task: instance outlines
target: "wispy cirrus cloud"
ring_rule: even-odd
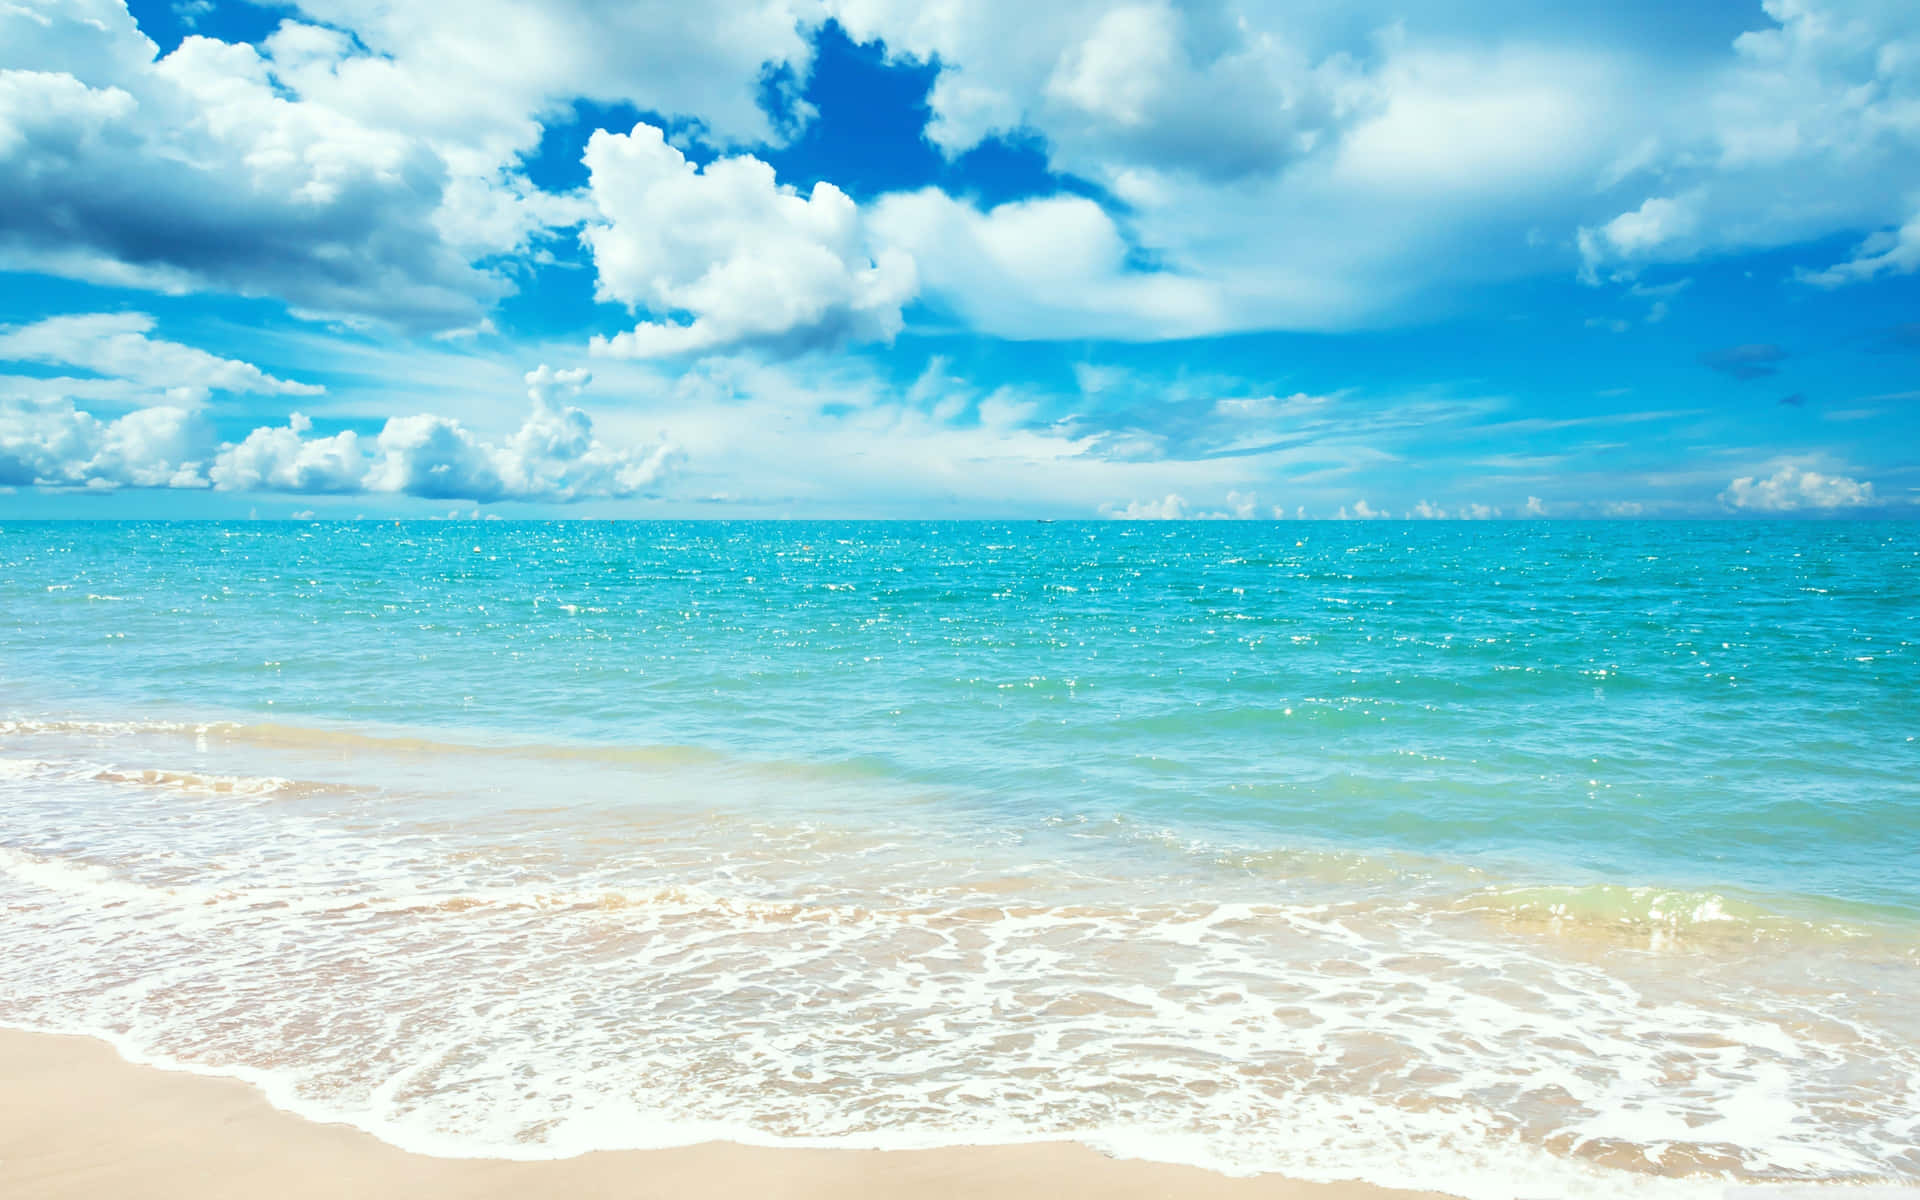
[[[277,378],[251,363],[218,356],[195,347],[151,336],[157,322],[151,315],[134,312],[50,316],[24,325],[0,326],[0,361],[78,368],[142,388],[167,392],[178,403],[202,402],[210,391],[305,397],[321,395],[325,389],[317,385]]]

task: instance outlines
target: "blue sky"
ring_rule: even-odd
[[[1511,0],[1011,4],[1000,0],[724,0],[714,3],[473,3],[25,0],[0,15],[0,516],[481,515],[812,517],[1914,516],[1920,493],[1920,11],[1906,0],[1622,3],[1583,13]]]

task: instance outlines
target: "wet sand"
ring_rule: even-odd
[[[551,1162],[436,1158],[405,1152],[346,1125],[321,1125],[275,1109],[247,1083],[129,1064],[97,1040],[0,1030],[0,1196],[18,1200],[118,1196],[170,1200],[405,1196],[409,1200],[530,1200],[537,1197],[756,1198],[843,1200],[994,1198],[998,1200],[1143,1200],[1162,1197],[1209,1200],[1440,1200],[1435,1194],[1386,1189],[1358,1183],[1314,1184],[1270,1176],[1234,1179],[1195,1168],[1109,1158],[1085,1147],[1067,1143],[891,1151],[767,1148],[718,1143],[663,1150],[604,1152]]]

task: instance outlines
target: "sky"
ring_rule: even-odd
[[[1285,518],[1920,517],[1920,5],[1910,0],[1620,0],[1608,5],[1543,5],[1531,0],[702,0],[299,0],[0,0],[0,517]]]

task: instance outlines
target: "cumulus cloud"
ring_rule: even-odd
[[[1410,520],[1489,520],[1498,518],[1503,514],[1500,507],[1478,502],[1463,503],[1451,513],[1446,509],[1427,500],[1420,500],[1413,509],[1404,515]],[[1361,516],[1370,515],[1370,512],[1354,514]]]
[[[1627,134],[1611,126],[1646,82],[1628,62],[1549,46],[1482,46],[1402,37],[1382,41],[1365,86],[1372,98],[1281,168],[1229,181],[1181,169],[1173,159],[1082,164],[1126,206],[1116,230],[1128,248],[1128,260],[1156,267],[1128,284],[1180,302],[1165,316],[1135,304],[1134,328],[1118,336],[1177,336],[1259,328],[1344,329],[1417,306],[1447,288],[1547,267],[1547,252],[1523,253],[1527,228],[1570,222],[1587,202],[1584,193]],[[1112,320],[1095,307],[1085,323],[1103,333]],[[1050,324],[1070,328],[1063,314]],[[1108,293],[1087,289],[1096,302]]]
[[[507,285],[451,244],[436,223],[449,179],[445,160],[432,146],[377,121],[369,123],[292,93],[268,50],[191,36],[162,58],[122,5],[105,0],[74,0],[61,4],[0,7],[0,134],[0,266],[172,292],[206,288],[282,299],[301,309],[388,318],[409,326],[435,328],[471,322]],[[337,52],[349,53],[345,39],[335,34]]]
[[[800,350],[852,341],[889,341],[903,327],[901,309],[918,288],[913,256],[889,245],[870,252],[856,203],[831,183],[820,182],[805,196],[777,182],[772,167],[750,155],[724,158],[699,169],[652,126],[639,123],[630,134],[593,133],[586,150],[590,193],[599,215],[582,233],[598,272],[598,295],[666,317],[593,344],[597,353],[631,357],[655,357],[748,347]]]
[[[1158,269],[1108,273],[1135,296],[1121,305],[1101,279],[1059,291],[1046,310],[1046,336],[1172,337],[1259,328],[1336,329],[1374,320],[1454,286],[1545,268],[1559,252],[1520,253],[1532,228],[1572,229],[1591,209],[1595,180],[1647,139],[1662,109],[1644,98],[1672,90],[1657,66],[1568,30],[1553,38],[1552,22],[1460,21],[1463,30],[1438,30],[1386,2],[1311,8],[1252,0],[1231,6],[1073,0],[1039,10],[1011,2],[930,7],[893,0],[834,0],[835,13],[858,36],[883,37],[891,51],[938,64],[928,136],[953,156],[997,132],[1037,133],[1054,169],[1092,180],[1120,202],[1109,207],[1127,261]],[[944,285],[981,298],[960,308],[969,321],[991,311],[986,265],[954,252],[951,270],[972,286],[934,284],[940,265],[915,249],[931,291]],[[969,232],[967,221],[938,222],[930,200],[912,213],[937,249]],[[1008,273],[996,290],[1025,308],[1025,282]],[[974,254],[980,239],[962,236],[956,243]]]
[[[511,500],[560,503],[636,496],[655,486],[682,456],[677,446],[663,438],[653,445],[616,448],[596,438],[588,415],[563,401],[577,395],[590,379],[584,370],[555,371],[543,365],[526,375],[533,411],[515,434],[491,441],[450,417],[428,414],[392,418],[370,439],[351,430],[315,436],[311,419],[295,412],[284,426],[255,428],[238,442],[220,443],[203,417],[169,405],[140,409],[108,422],[75,408],[71,401],[0,405],[0,483],[84,488],[161,487],[296,493],[372,493],[484,502]]]
[[[1230,520],[1253,520],[1258,518],[1258,499],[1256,493],[1233,490],[1225,494],[1226,508],[1218,510],[1196,512],[1180,494],[1171,493],[1158,500],[1133,500],[1122,506],[1110,503],[1099,506],[1101,515],[1111,519],[1143,521],[1148,520],[1198,520],[1207,521]]]
[[[1692,235],[1698,227],[1702,200],[1700,191],[1677,197],[1650,197],[1637,209],[1617,216],[1597,228],[1580,228],[1577,239],[1583,262],[1581,276],[1584,282],[1597,283],[1600,265],[1611,259],[1637,260],[1647,258],[1661,247]]]
[[[221,490],[261,490],[297,493],[345,493],[363,490],[368,465],[357,434],[349,430],[329,437],[307,437],[313,427],[310,418],[293,412],[285,426],[256,428],[238,443],[220,449],[208,474],[213,485]]]
[[[297,75],[304,92],[364,120],[389,121],[460,155],[494,165],[538,144],[541,123],[576,97],[693,121],[704,135],[729,146],[779,140],[790,130],[776,126],[760,101],[764,89],[806,77],[813,53],[807,30],[823,16],[814,0],[712,0],[695,6],[670,0],[550,0],[535,6],[513,0],[472,0],[458,5],[395,3],[390,0],[300,0],[299,9],[319,25],[351,33],[370,53],[320,61]]]
[[[1862,242],[1849,260],[1820,271],[1800,273],[1803,280],[1824,288],[1834,288],[1871,279],[1881,275],[1905,275],[1920,269],[1920,214],[1895,231],[1877,233]]]
[[[1285,166],[1350,121],[1375,98],[1349,59],[1338,55],[1316,62],[1273,30],[1206,28],[1208,15],[1162,2],[1119,5],[1100,14],[1060,53],[1027,116],[1067,156],[1146,163],[1228,180]]]
[[[1207,511],[1195,511],[1182,496],[1172,493],[1159,500],[1131,501],[1123,507],[1116,504],[1102,504],[1099,510],[1102,515],[1111,519],[1132,520],[1186,520],[1209,521],[1235,520],[1242,521],[1258,519],[1259,501],[1256,493],[1230,490],[1225,495],[1225,508]]]
[[[1729,24],[1698,44],[1649,50],[1636,23],[1553,7],[1532,14],[1473,2],[1416,20],[1389,0],[1303,7],[1274,0],[1194,5],[1161,0],[1067,0],[1040,8],[1007,0],[958,5],[876,0],[730,0],[703,7],[566,0],[532,9],[495,0],[458,11],[369,0],[307,0],[304,11],[332,29],[354,31],[334,46],[315,25],[268,48],[276,78],[304,101],[430,147],[449,172],[434,224],[458,245],[505,244],[573,218],[508,168],[538,142],[539,122],[575,96],[633,103],[729,147],[785,138],[753,97],[805,77],[811,32],[826,15],[899,56],[937,65],[927,137],[953,157],[997,134],[1034,138],[1054,169],[1095,182],[1115,203],[1055,194],[1003,211],[936,194],[880,202],[851,243],[811,226],[829,215],[820,192],[789,198],[817,209],[806,222],[773,220],[763,241],[723,233],[724,220],[697,221],[685,246],[642,247],[634,259],[662,268],[656,279],[603,268],[603,293],[645,311],[648,320],[610,345],[632,354],[689,353],[753,344],[784,348],[892,335],[901,303],[916,296],[986,332],[1010,336],[1164,338],[1261,328],[1342,328],[1379,319],[1463,284],[1574,265],[1593,280],[1717,251],[1882,229],[1848,261],[1808,279],[1828,285],[1912,268],[1910,164],[1918,146],[1915,6],[1900,0],[1767,0],[1741,37]],[[919,288],[884,256],[891,249],[915,260]],[[741,290],[766,287],[764,312],[739,304]],[[1032,243],[1058,237],[1060,260]],[[600,225],[632,226],[597,207]],[[657,211],[630,193],[627,212]]]
[[[0,484],[19,486],[36,484],[111,489],[123,486],[197,488],[209,486],[200,469],[203,458],[215,448],[211,430],[196,415],[176,406],[156,406],[104,421],[68,402],[0,404]]]
[[[946,153],[956,156],[993,134],[1028,129],[1040,133],[1061,166],[1087,175],[1112,164],[1143,163],[1225,180],[1277,169],[1307,152],[1365,108],[1370,97],[1348,55],[1316,52],[1285,35],[1306,21],[1283,22],[1254,4],[1243,14],[1209,6],[1178,5],[1161,0],[1068,0],[1038,8],[1008,0],[934,8],[904,0],[832,0],[829,8],[858,39],[882,38],[894,52],[944,64],[929,100],[934,117],[927,134]]]
[[[325,392],[321,386],[279,379],[246,362],[220,357],[190,346],[149,336],[155,325],[153,316],[128,312],[54,316],[24,325],[0,326],[0,360],[80,368],[151,389],[168,391],[178,400],[203,400],[210,390],[271,395],[312,396]]]
[[[1151,339],[1212,333],[1232,324],[1222,292],[1204,280],[1168,271],[1134,269],[1128,239],[1114,219],[1095,202],[1078,196],[1055,196],[1000,205],[984,211],[935,189],[887,195],[875,204],[871,220],[877,238],[912,255],[928,295],[961,316],[972,328],[998,336],[1021,339],[1086,336]]]
[[[1734,38],[1729,57],[1709,74],[1695,102],[1670,108],[1628,176],[1645,174],[1658,182],[1637,205],[1579,233],[1586,277],[1608,269],[1630,272],[1644,263],[1685,260],[1716,251],[1772,247],[1840,233],[1900,228],[1868,239],[1848,262],[1800,276],[1809,283],[1831,287],[1920,266],[1920,225],[1913,216],[1911,164],[1920,148],[1920,11],[1905,0],[1762,0],[1766,23]]]
[[[1142,520],[1244,521],[1259,519],[1259,503],[1256,493],[1231,490],[1225,495],[1225,508],[1213,510],[1194,510],[1182,496],[1172,493],[1160,500],[1132,501],[1123,507],[1116,504],[1102,504],[1098,512],[1111,519]],[[1281,510],[1275,509],[1276,519]]]
[[[1178,494],[1170,493],[1163,498],[1156,500],[1132,500],[1123,507],[1113,504],[1102,505],[1100,511],[1106,517],[1124,520],[1183,520],[1189,518],[1189,507],[1187,501]]]
[[[0,6],[0,193],[0,266],[175,293],[208,289],[279,298],[306,315],[391,321],[416,332],[475,327],[516,274],[498,256],[528,256],[544,238],[592,214],[579,195],[547,192],[530,181],[525,164],[541,146],[544,128],[567,122],[577,100],[661,113],[677,128],[725,145],[781,141],[804,123],[810,111],[796,93],[813,55],[809,31],[824,15],[813,0],[718,0],[697,7],[657,1],[557,0],[537,5],[488,0],[454,6],[367,0],[308,0],[251,46],[192,35],[163,57],[118,0],[28,0]],[[211,7],[196,0],[174,8],[189,27]]]
[[[1785,463],[1769,477],[1745,476],[1734,479],[1719,497],[1721,503],[1731,509],[1761,512],[1789,512],[1807,510],[1835,510],[1869,505],[1875,502],[1873,484],[1840,475],[1831,475]]]
[[[717,0],[710,4],[481,0],[462,6],[311,0],[255,46],[191,36],[164,57],[114,0],[33,1],[0,8],[0,265],[134,287],[278,297],[302,313],[386,319],[419,331],[476,328],[544,237],[589,220],[602,293],[646,315],[604,348],[637,356],[888,339],[915,296],[992,334],[1169,338],[1260,328],[1330,329],[1374,322],[1469,283],[1573,266],[1594,281],[1719,250],[1870,233],[1848,260],[1803,277],[1828,287],[1920,266],[1909,166],[1920,147],[1920,11],[1905,0],[1767,0],[1744,35],[1654,52],[1603,11],[1466,3],[1415,16],[1389,0],[1320,5],[1110,0],[929,4],[904,0]],[[792,194],[758,160],[735,154],[705,170],[608,141],[592,192],[552,194],[531,183],[524,165],[582,100],[660,114],[658,124],[732,150],[782,142],[809,116],[795,89],[810,69],[813,33],[829,15],[897,55],[936,65],[927,137],[952,157],[997,134],[1033,138],[1053,167],[1101,188],[1099,202],[1062,194],[986,209],[936,192],[887,199],[865,214],[830,185]]]
[[[1896,226],[1913,215],[1909,165],[1919,151],[1920,11],[1902,0],[1765,0],[1740,35],[1735,12],[1649,47],[1640,24],[1563,6],[1447,5],[1442,15],[1366,0],[1324,7],[1249,0],[1231,6],[1073,0],[1037,11],[1009,0],[953,7],[885,0],[830,0],[834,13],[858,37],[882,37],[891,51],[938,65],[928,136],[952,157],[997,133],[1037,134],[1053,168],[1096,182],[1120,203],[1105,206],[1130,261],[1158,267],[1116,276],[1126,286],[1181,298],[1165,309],[1132,302],[1120,322],[1107,288],[1062,288],[1044,309],[1046,336],[1154,337],[1251,328],[1344,329],[1418,306],[1454,286],[1571,266],[1592,283],[1707,254]],[[1029,290],[1015,272],[995,272],[964,220],[940,221],[930,200],[913,212],[931,247],[966,246],[950,265],[915,249],[930,293],[955,292],[963,318],[991,320],[993,294],[1026,307]],[[1909,269],[1905,234],[1875,238],[1822,282]]]
[[[1390,516],[1388,512],[1375,509],[1363,498],[1356,501],[1351,507],[1341,506],[1334,515],[1336,520],[1349,520],[1384,519]]]

